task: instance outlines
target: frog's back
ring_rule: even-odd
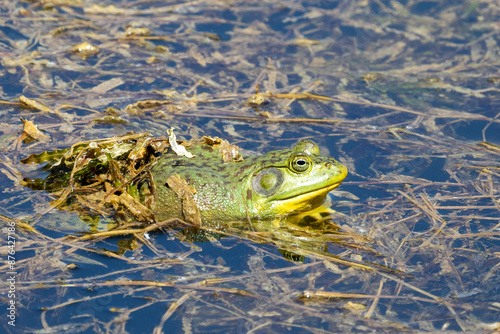
[[[182,217],[183,207],[182,199],[178,195],[169,185],[169,178],[176,175],[190,186],[195,189],[194,200],[202,219],[228,220],[234,217],[244,217],[245,213],[244,201],[245,193],[239,190],[238,186],[240,181],[236,175],[241,170],[246,170],[247,163],[243,161],[239,162],[224,162],[221,154],[218,150],[207,144],[197,144],[186,148],[194,157],[179,156],[172,152],[168,152],[161,156],[151,171],[156,192],[153,210],[156,214],[157,219],[162,220],[174,217]]]

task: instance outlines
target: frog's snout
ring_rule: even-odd
[[[325,165],[326,168],[333,171],[337,176],[341,176],[343,178],[342,179],[346,177],[348,173],[347,167],[338,162],[326,162]]]

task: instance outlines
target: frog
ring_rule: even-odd
[[[159,221],[174,218],[186,218],[182,200],[177,190],[171,188],[171,177],[175,176],[184,181],[192,191],[192,199],[202,221],[214,221],[261,220],[292,215],[308,211],[318,207],[324,202],[329,192],[338,187],[346,177],[348,172],[346,167],[332,157],[321,155],[318,145],[310,139],[305,139],[288,149],[271,151],[261,156],[248,156],[238,160],[225,162],[219,150],[208,144],[195,145],[186,147],[190,157],[171,154],[161,155],[155,162],[150,171],[151,180],[154,190],[154,200],[148,205]]]

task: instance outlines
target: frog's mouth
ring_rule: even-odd
[[[343,182],[346,177],[348,173],[347,168],[340,164],[336,166],[338,171],[329,181],[324,183],[330,183],[323,187],[316,188],[312,185],[308,186],[306,185],[302,187],[295,189],[290,192],[286,192],[276,196],[274,200],[280,202],[286,202],[298,204],[298,203],[305,202],[313,201],[317,197],[324,198],[328,192],[338,187]]]
[[[324,201],[327,194],[331,191],[336,188],[341,184],[343,180],[341,180],[325,187],[316,189],[303,193],[299,195],[291,196],[277,199],[275,204],[279,209],[280,213],[288,214],[294,212],[300,212],[309,210],[317,207],[321,205]]]
[[[288,202],[295,201],[299,202],[303,201],[307,201],[312,198],[320,196],[325,195],[331,191],[339,187],[343,180],[342,180],[327,186],[309,191],[301,194],[277,199],[280,201],[290,201]]]

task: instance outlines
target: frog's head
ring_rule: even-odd
[[[319,206],[323,203],[328,192],[338,187],[347,175],[346,167],[330,157],[320,155],[319,148],[312,140],[302,140],[294,147],[288,150],[274,151],[258,158],[258,169],[254,164],[253,173],[245,180],[248,187],[247,193],[248,209],[255,215],[263,218],[278,215],[286,215],[310,210]]]

